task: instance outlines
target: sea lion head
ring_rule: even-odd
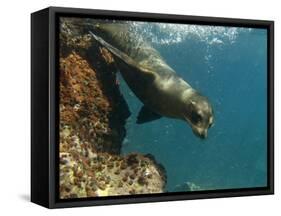
[[[183,119],[187,121],[190,125],[191,126],[194,133],[194,134],[203,139],[205,139],[207,136],[208,129],[213,125],[214,118],[213,114],[213,110],[207,98],[199,94],[198,92],[194,91],[189,96],[184,102],[184,104]]]

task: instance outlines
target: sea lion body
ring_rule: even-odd
[[[124,24],[115,24],[117,23],[107,24],[96,25],[95,34],[91,33],[95,39],[110,51],[116,58],[116,62],[121,74],[128,85],[134,93],[143,103],[145,108],[141,110],[139,117],[146,114],[151,110],[150,115],[151,120],[159,118],[161,116],[185,120],[192,126],[194,132],[202,138],[206,137],[209,124],[213,124],[212,110],[206,98],[197,93],[188,83],[178,76],[174,70],[166,63],[157,50],[156,50],[138,35],[129,29],[128,25]],[[194,126],[191,120],[192,114],[194,103],[192,103],[192,98],[199,98],[203,100],[204,104],[207,108],[206,111],[208,112],[207,121],[202,130],[200,130]]]

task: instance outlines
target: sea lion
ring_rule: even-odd
[[[109,50],[113,55],[118,68],[124,79],[136,96],[141,100],[144,105],[140,111],[137,120],[139,124],[157,119],[163,116],[183,120],[189,123],[194,133],[201,138],[206,138],[208,129],[213,123],[213,110],[207,98],[200,94],[185,81],[177,75],[175,71],[167,64],[158,52],[141,37],[129,29],[128,24],[112,23],[96,24],[94,28],[90,33],[96,41]]]

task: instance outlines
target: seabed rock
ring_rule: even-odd
[[[84,20],[70,19],[62,19],[60,26],[60,109],[60,122],[59,126],[60,130],[60,167],[60,199],[72,198],[151,193],[163,193],[166,182],[165,169],[150,155],[142,155],[138,153],[134,153],[124,156],[120,155],[123,140],[126,136],[125,123],[130,114],[128,107],[119,89],[119,85],[116,79],[114,60],[108,51],[94,43],[81,24]],[[79,26],[74,24],[79,22]]]
[[[203,188],[192,182],[186,181],[188,182],[184,182],[183,184],[176,185],[176,187],[172,190],[175,192],[193,191],[199,191],[204,190]]]

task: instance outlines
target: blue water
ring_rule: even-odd
[[[177,185],[181,185],[186,182],[191,182],[199,186],[203,189],[220,189],[258,187],[267,186],[267,129],[266,125],[267,101],[266,95],[267,89],[267,32],[263,29],[236,28],[222,27],[216,28],[208,26],[183,26],[144,24],[136,28],[158,50],[169,65],[185,80],[194,88],[209,98],[214,110],[215,120],[214,126],[209,130],[207,139],[202,140],[194,135],[189,125],[182,121],[168,118],[162,118],[158,120],[140,125],[136,124],[136,118],[142,105],[119,75],[121,90],[128,104],[132,114],[126,123],[127,133],[123,143],[122,153],[138,152],[152,154],[165,167],[167,174],[167,191],[174,191]]]

